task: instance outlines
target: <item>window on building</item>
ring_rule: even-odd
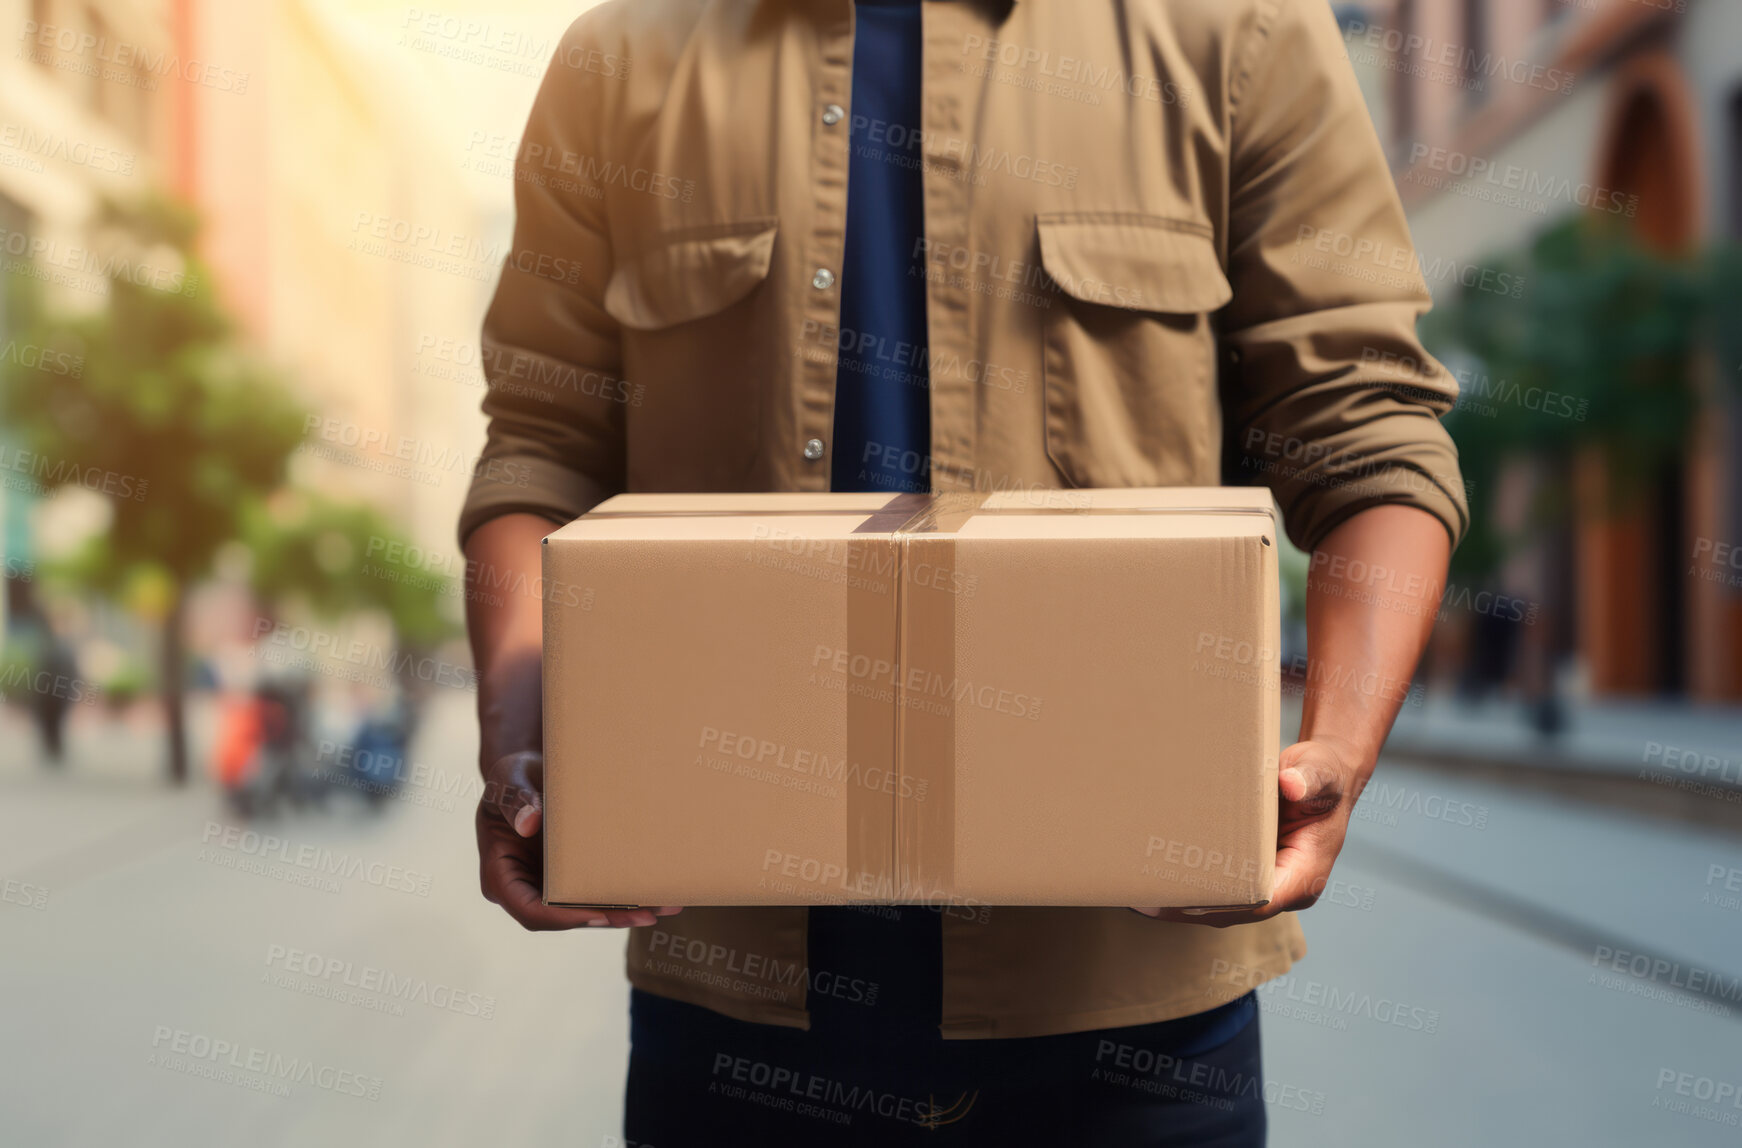
[[[1489,0],[1463,0],[1460,58],[1466,86],[1466,97],[1472,103],[1479,103],[1486,97],[1488,52],[1490,48]]]
[[[27,237],[31,229],[30,215],[22,205],[0,191],[0,284],[18,270],[11,265],[11,253],[15,249],[28,251]],[[0,290],[0,346],[6,345],[12,321],[7,309],[14,300],[10,291]]]
[[[1732,91],[1728,107],[1724,161],[1728,179],[1726,212],[1729,235],[1733,240],[1742,241],[1742,86]],[[1729,450],[1726,464],[1728,468],[1728,530],[1730,539],[1742,540],[1742,448],[1742,399],[1733,388],[1719,388],[1727,409]]]
[[[1417,81],[1407,60],[1399,59],[1393,61],[1392,82],[1392,144],[1396,154],[1407,154],[1417,136]],[[1416,31],[1418,19],[1417,0],[1399,0],[1396,11],[1398,43],[1407,44],[1411,42]]]
[[[1728,176],[1727,200],[1729,233],[1732,238],[1742,241],[1742,86],[1732,91],[1729,101],[1727,123],[1726,155],[1725,160]]]
[[[86,28],[93,44],[87,51],[81,64],[89,81],[86,92],[86,105],[99,114],[105,114],[114,95],[108,90],[114,83],[113,78],[106,78],[105,58],[113,51],[110,42],[110,26],[99,11],[87,4],[83,14]]]
[[[54,23],[54,11],[53,0],[30,0],[30,19],[36,32],[25,46],[25,52],[40,66],[47,68],[53,66],[52,49],[42,47],[36,41],[36,36],[40,36],[42,29]]]
[[[137,61],[137,53],[117,39],[115,29],[96,6],[86,4],[85,18],[95,45],[91,50],[94,65],[88,97],[93,111],[136,141],[143,141],[149,128],[152,86],[145,70]]]
[[[14,251],[28,251],[34,221],[23,205],[0,192],[0,288],[8,287],[12,277],[25,271],[18,263],[30,256],[14,256]],[[33,556],[24,527],[25,496],[21,487],[0,487],[0,553],[14,560],[30,560]],[[13,624],[29,616],[34,609],[31,579],[0,576],[0,608]],[[10,313],[8,309],[22,301],[9,290],[0,290],[0,348],[9,348],[22,317]],[[0,420],[0,450],[17,447],[15,428]]]

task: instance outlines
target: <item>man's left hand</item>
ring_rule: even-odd
[[[1323,740],[1297,742],[1282,753],[1279,764],[1279,824],[1274,889],[1270,902],[1258,909],[1230,911],[1148,908],[1134,908],[1139,913],[1156,919],[1220,927],[1248,924],[1311,907],[1328,887],[1333,866],[1343,846],[1353,806],[1372,768],[1356,761],[1354,751]]]

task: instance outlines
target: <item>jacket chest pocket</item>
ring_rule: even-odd
[[[780,368],[767,337],[772,296],[758,290],[770,276],[778,224],[772,217],[663,232],[656,241],[619,258],[603,295],[602,308],[620,324],[624,371],[637,387],[627,422],[631,489],[730,490],[742,485],[755,463],[769,384]]]
[[[1037,225],[1042,266],[1059,288],[1042,320],[1046,450],[1050,459],[1068,482],[1080,487],[1117,487],[1215,483],[1220,434],[1212,315],[1233,297],[1208,225],[1135,213],[1071,212],[1039,215]]]

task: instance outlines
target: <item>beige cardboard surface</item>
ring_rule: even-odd
[[[546,603],[546,900],[573,904],[820,904],[871,901],[1084,905],[1241,905],[1268,898],[1274,849],[1279,708],[1276,522],[1267,490],[1170,489],[964,495],[635,495],[616,498],[546,540],[545,577],[590,588],[586,608]]]

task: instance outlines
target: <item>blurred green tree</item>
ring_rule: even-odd
[[[107,495],[115,513],[102,541],[104,562],[81,564],[92,588],[115,595],[151,582],[161,585],[161,670],[171,776],[180,783],[188,772],[185,709],[185,611],[188,589],[207,570],[219,545],[236,536],[247,500],[280,484],[302,428],[302,410],[279,380],[245,351],[213,294],[210,277],[194,250],[198,222],[191,211],[166,199],[154,198],[133,204],[106,204],[98,221],[97,243],[114,256],[106,307],[85,315],[60,315],[36,305],[26,313],[32,342],[77,357],[83,369],[72,375],[40,363],[11,370],[5,395],[6,416],[42,464],[33,475],[47,489],[76,483]],[[169,276],[128,274],[140,267],[176,269]]]
[[[160,684],[165,711],[170,776],[179,783],[187,778],[185,611],[189,591],[210,569],[222,546],[240,540],[252,551],[252,583],[261,600],[276,603],[298,594],[319,614],[334,616],[365,607],[386,610],[402,641],[432,645],[455,630],[439,604],[451,586],[445,576],[400,577],[364,569],[369,547],[403,539],[390,522],[372,508],[285,489],[289,460],[304,434],[304,410],[280,377],[246,351],[238,332],[222,310],[196,252],[197,220],[188,208],[161,198],[104,207],[96,233],[115,257],[106,306],[87,314],[56,314],[28,295],[13,297],[25,341],[46,353],[8,365],[0,407],[22,448],[34,453],[28,471],[45,491],[75,483],[107,496],[113,512],[109,527],[55,566],[61,579],[124,602],[161,625]],[[128,274],[141,266],[176,269],[170,276]]]
[[[457,624],[441,608],[441,600],[455,592],[456,585],[446,572],[421,569],[400,560],[406,553],[421,554],[390,519],[368,504],[337,501],[318,493],[287,487],[245,508],[240,537],[251,553],[250,581],[258,599],[278,604],[300,596],[315,614],[334,619],[362,610],[380,610],[391,620],[397,642],[415,649],[426,649],[458,633]]]
[[[389,517],[367,503],[342,501],[291,485],[283,485],[261,497],[257,493],[242,500],[237,510],[235,532],[220,545],[238,544],[246,554],[248,587],[264,609],[275,611],[302,606],[312,615],[332,621],[370,609],[384,614],[392,627],[396,643],[414,652],[424,652],[461,632],[453,612],[443,611],[442,600],[457,593],[459,584],[444,570],[430,570],[406,561],[404,556],[423,554]],[[154,566],[128,562],[117,554],[109,532],[88,537],[75,551],[45,566],[50,581],[70,588],[93,589],[138,605],[161,595],[162,572]]]
[[[1474,359],[1479,380],[1463,379],[1465,395],[1445,422],[1459,446],[1462,467],[1479,500],[1493,498],[1505,460],[1525,454],[1546,461],[1548,473],[1567,476],[1576,455],[1592,448],[1602,453],[1613,493],[1648,490],[1646,479],[1682,451],[1702,402],[1695,367],[1696,357],[1722,347],[1741,278],[1725,250],[1677,259],[1646,249],[1626,228],[1589,213],[1570,217],[1544,231],[1528,248],[1483,260],[1484,266],[1524,279],[1520,299],[1471,286],[1429,316],[1422,329],[1431,351],[1452,363]],[[1471,532],[1454,561],[1461,574],[1475,579],[1491,574],[1506,556],[1507,542],[1496,535],[1491,514],[1473,506]],[[1539,511],[1544,517],[1563,512],[1571,496],[1564,481],[1541,489]]]

